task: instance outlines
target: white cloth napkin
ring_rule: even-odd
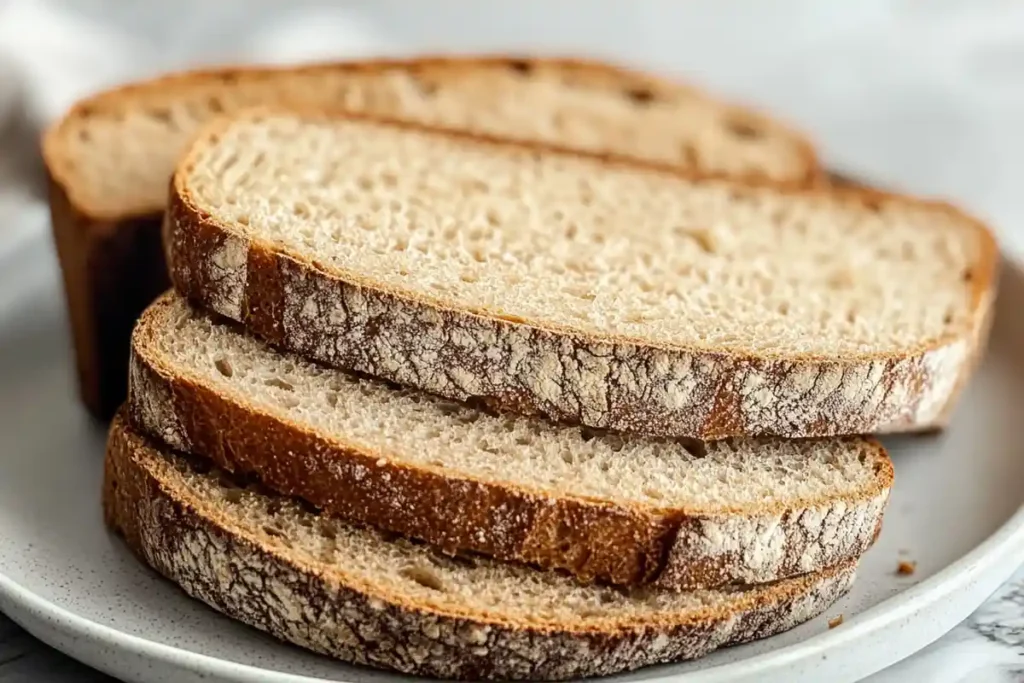
[[[213,59],[193,58],[190,54],[179,60],[166,58],[171,51],[152,45],[118,27],[114,22],[100,23],[51,0],[0,0],[0,150],[0,224],[34,195],[39,202],[42,198],[37,141],[45,126],[63,114],[76,100],[100,89],[165,71],[196,66],[209,61],[240,63],[282,63],[380,55],[394,52],[394,46],[373,26],[349,10],[317,8],[268,13],[265,21],[253,20],[253,27],[236,44],[218,45]]]

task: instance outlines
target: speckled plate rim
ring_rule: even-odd
[[[843,626],[809,638],[803,642],[739,661],[685,674],[687,683],[764,680],[767,676],[784,672],[790,681],[836,679],[825,674],[834,673],[848,681],[869,675],[906,657],[936,640],[967,616],[1013,574],[1024,561],[1024,511],[1023,507],[988,539],[962,558],[924,581],[846,621]],[[131,654],[219,677],[281,683],[321,683],[332,680],[282,673],[228,661],[151,641],[84,618],[36,595],[0,572],[0,596],[35,617],[55,625],[60,624],[76,637],[122,649]],[[913,642],[899,648],[890,648],[879,658],[878,646],[889,639],[889,630],[914,619]],[[863,669],[831,672],[822,667],[822,655],[842,647],[845,660],[856,659],[867,664]],[[73,656],[83,657],[84,647],[63,645],[63,649]],[[647,681],[679,681],[680,674],[667,673]],[[944,605],[945,618],[930,618],[938,605]],[[856,650],[872,649],[872,657],[855,657]],[[18,614],[10,617],[21,623]]]
[[[1024,504],[981,544],[931,577],[843,622],[842,627],[812,636],[801,642],[737,661],[697,671],[653,673],[644,680],[662,682],[685,680],[689,683],[752,683],[769,679],[805,683],[823,680],[852,681],[871,675],[927,646],[957,625],[1024,564]],[[104,669],[103,663],[93,655],[98,644],[140,659],[163,663],[208,677],[237,681],[276,683],[336,683],[340,680],[289,674],[229,661],[149,640],[85,618],[35,594],[0,571],[0,602],[10,618],[41,640],[96,668]],[[0,268],[42,232],[38,221],[32,230],[19,230],[0,242]],[[1024,258],[1014,249],[1013,256],[1004,256],[1004,267],[1024,272]],[[843,657],[829,657],[829,653],[842,650]],[[901,628],[913,620],[914,629]]]

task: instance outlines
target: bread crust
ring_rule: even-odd
[[[895,473],[879,442],[871,440],[874,481],[853,495],[802,499],[789,505],[765,503],[743,508],[710,510],[664,507],[565,495],[454,473],[449,470],[396,463],[385,453],[369,452],[344,442],[344,436],[317,433],[282,416],[250,405],[165,363],[154,348],[159,331],[160,308],[176,302],[170,295],[157,301],[142,317],[133,337],[128,410],[133,427],[180,450],[211,459],[220,469],[255,476],[275,491],[302,498],[331,514],[421,539],[452,552],[466,550],[547,568],[567,570],[583,581],[599,580],[622,585],[652,584],[675,591],[738,583],[764,583],[829,567],[860,556],[871,545],[882,518]]]
[[[159,235],[160,218],[142,218],[119,220],[94,219],[78,210],[70,201],[64,189],[51,178],[49,184],[52,231],[61,269],[74,351],[79,396],[89,413],[98,420],[108,421],[124,400],[128,373],[126,361],[131,331],[139,313],[155,298],[170,286]]]
[[[605,81],[627,89],[647,88],[657,92],[684,91],[706,99],[709,95],[657,76],[601,62],[574,58],[535,59],[515,56],[432,57],[314,64],[300,67],[227,67],[176,73],[98,93],[75,104],[67,114],[47,129],[42,142],[43,155],[50,182],[53,229],[64,280],[81,397],[91,415],[106,422],[125,398],[128,344],[132,325],[145,307],[169,286],[163,255],[157,244],[163,204],[113,211],[91,203],[77,176],[81,163],[71,148],[76,130],[92,116],[118,117],[137,109],[164,106],[203,88],[230,91],[302,77],[340,73],[365,74],[400,68],[442,77],[482,68],[504,68],[521,63],[529,69],[560,70],[573,77]],[[802,163],[792,182],[815,182],[822,176],[811,141],[784,123],[749,109],[714,98],[722,109],[775,135],[789,138]]]
[[[784,188],[778,185],[734,182],[739,191],[760,186],[779,193],[827,195],[842,203],[924,205],[957,215],[977,235],[983,252],[971,272],[972,317],[968,328],[897,354],[868,353],[832,359],[812,354],[773,356],[660,343],[614,335],[598,335],[566,327],[465,308],[413,291],[404,291],[328,265],[284,247],[249,235],[219,220],[188,194],[186,178],[204,146],[233,123],[223,118],[209,125],[182,161],[172,182],[164,238],[172,281],[179,292],[200,305],[235,320],[273,344],[339,368],[354,370],[458,400],[479,399],[501,410],[544,415],[558,421],[652,435],[706,439],[769,435],[793,438],[913,431],[934,426],[951,407],[979,343],[977,322],[987,316],[994,294],[997,253],[994,239],[983,225],[946,204],[909,199],[870,190]],[[629,168],[637,173],[672,174],[698,182],[726,182],[721,178],[682,173],[676,169],[538,144],[520,143],[393,120],[318,111],[297,114],[312,119],[349,118],[460,139],[466,144],[530,149],[545,154],[586,157],[608,166]],[[265,109],[248,115],[266,116]]]
[[[575,623],[520,623],[493,611],[483,614],[468,606],[460,611],[414,602],[373,585],[358,585],[347,579],[343,568],[311,564],[293,555],[278,539],[260,534],[219,513],[215,502],[196,499],[170,485],[155,464],[163,456],[151,443],[132,433],[123,420],[116,417],[110,430],[104,480],[105,521],[144,562],[197,598],[227,615],[284,640],[345,661],[426,676],[475,680],[555,680],[615,673],[654,664],[699,657],[719,647],[773,635],[816,616],[850,588],[856,568],[852,561],[828,570],[744,591],[728,604],[680,615],[662,614],[641,622],[624,618]]]

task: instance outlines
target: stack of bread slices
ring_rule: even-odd
[[[985,341],[997,252],[987,229],[951,206],[828,184],[804,138],[778,123],[653,77],[580,61],[488,59],[411,61],[287,70],[195,73],[101,95],[78,107],[48,135],[46,151],[54,186],[55,228],[68,287],[84,395],[98,397],[97,307],[79,304],[104,286],[99,275],[69,256],[73,242],[92,244],[102,216],[107,234],[139,232],[139,215],[163,215],[160,243],[173,287],[132,320],[127,401],[110,426],[104,496],[107,521],[142,559],[194,597],[279,638],[351,662],[444,678],[559,679],[606,674],[684,659],[788,629],[821,613],[851,586],[858,560],[880,533],[894,467],[874,434],[944,427]]]

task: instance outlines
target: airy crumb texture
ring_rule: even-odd
[[[891,485],[891,466],[883,450],[873,439],[845,438],[815,440],[737,439],[702,444],[683,439],[640,438],[576,427],[559,427],[540,419],[492,415],[469,407],[319,366],[293,354],[280,353],[228,325],[215,322],[177,297],[164,297],[145,319],[144,336],[137,336],[134,351],[170,375],[204,386],[234,401],[285,420],[366,453],[378,454],[389,462],[442,472],[451,477],[504,483],[553,496],[603,499],[618,505],[636,505],[712,516],[734,511],[795,508],[843,499],[851,501],[871,499]]]
[[[682,622],[709,617],[712,610],[735,610],[764,598],[776,589],[772,586],[714,591],[673,592],[648,589],[625,590],[594,585],[584,586],[556,572],[545,572],[477,557],[450,557],[423,545],[317,515],[290,500],[236,482],[223,472],[196,470],[195,464],[168,451],[159,456],[142,438],[132,435],[117,438],[134,439],[137,460],[169,491],[196,510],[201,517],[221,521],[242,538],[250,539],[301,566],[325,573],[340,585],[357,587],[390,603],[405,604],[483,620],[512,621],[527,627],[566,626],[581,630],[586,628]],[[118,422],[114,430],[126,428]]]
[[[77,204],[93,215],[113,217],[160,211],[166,200],[166,184],[178,156],[200,125],[213,116],[248,106],[285,103],[316,107],[341,107],[348,110],[408,119],[508,137],[556,143],[590,151],[628,155],[687,168],[800,182],[815,176],[817,169],[812,149],[804,139],[781,124],[744,109],[731,106],[688,87],[606,65],[568,60],[525,60],[465,58],[338,64],[308,68],[229,70],[177,75],[104,93],[80,104],[45,137],[46,165]]]
[[[969,331],[977,304],[976,269],[990,247],[986,232],[953,211],[931,205],[842,194],[784,193],[770,187],[746,187],[723,181],[690,181],[673,174],[365,120],[266,113],[234,121],[194,148],[180,175],[180,188],[199,207],[246,237],[267,241],[353,279],[446,306],[602,337],[626,338],[669,347],[752,353],[761,356],[849,358],[904,353]]]

